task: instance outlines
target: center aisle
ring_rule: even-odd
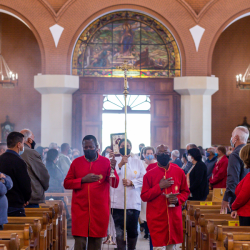
[[[145,233],[141,233],[140,235],[139,233],[139,238],[137,244],[136,250],[149,250],[149,241],[143,238],[144,234]],[[74,248],[74,241],[73,237],[69,237],[68,235],[67,242],[68,247],[69,245],[69,250],[73,250]],[[117,246],[112,246],[104,245],[102,249],[103,250],[113,249]],[[182,249],[181,248],[181,244],[178,244],[176,250]]]

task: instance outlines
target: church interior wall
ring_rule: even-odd
[[[212,70],[212,74],[216,75],[219,79],[219,91],[212,96],[212,144],[218,144],[229,145],[232,131],[235,127],[243,122],[243,117],[246,116],[249,123],[250,117],[249,107],[250,105],[250,90],[239,90],[236,86],[236,80],[235,76],[238,74],[244,74],[249,65],[250,51],[249,43],[250,39],[249,27],[250,23],[250,17],[246,17],[239,20],[230,26],[222,33],[217,42],[213,53]]]
[[[31,30],[27,26],[17,19],[7,14],[2,14],[2,54],[8,65],[13,71],[17,72],[19,77],[17,87],[9,89],[0,87],[0,123],[5,122],[5,117],[8,115],[11,122],[15,124],[15,129],[19,130],[25,127],[29,127],[34,133],[38,142],[40,141],[41,119],[41,96],[34,88],[34,76],[41,72],[41,56],[39,47],[36,39]]]

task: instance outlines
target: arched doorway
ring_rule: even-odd
[[[37,144],[41,142],[41,96],[34,88],[34,76],[42,72],[42,59],[41,48],[33,30],[32,30],[30,25],[11,13],[6,11],[0,10],[1,20],[2,24],[1,47],[2,54],[10,69],[17,73],[18,73],[18,84],[15,88],[9,89],[4,89],[0,86],[0,123],[3,123],[8,115],[11,122],[15,124],[15,130],[18,131],[28,126],[35,135]]]
[[[179,138],[180,128],[179,124],[180,112],[180,100],[179,96],[173,89],[173,77],[181,76],[181,65],[179,49],[175,40],[169,30],[156,20],[149,16],[140,13],[129,11],[121,11],[108,14],[96,20],[82,32],[76,44],[73,55],[72,64],[72,74],[80,76],[80,88],[74,95],[73,100],[73,145],[79,147],[81,143],[79,139],[86,134],[95,134],[101,142],[102,135],[102,113],[103,95],[121,95],[123,91],[123,85],[122,72],[115,68],[120,65],[126,60],[135,67],[129,78],[130,93],[133,95],[150,95],[151,103],[151,142],[154,146],[160,143],[166,143],[172,148],[179,147]]]
[[[250,101],[250,90],[241,90],[236,87],[236,74],[244,74],[250,63],[250,42],[249,44],[250,35],[248,31],[250,23],[250,16],[247,15],[243,18],[231,23],[221,34],[217,41],[213,52],[212,65],[212,74],[218,77],[220,82],[220,86],[219,90],[212,98],[212,143],[216,145],[220,144],[229,145],[229,141],[231,137],[232,132],[235,127],[242,123],[243,119],[245,116],[250,119],[249,109]]]

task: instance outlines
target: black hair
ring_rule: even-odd
[[[120,146],[125,140],[126,139],[121,139],[119,142],[118,146],[119,146],[120,149]],[[128,138],[127,141],[130,145],[132,149],[132,144],[130,140]]]
[[[187,157],[187,153],[183,153],[182,157],[186,159],[186,161],[188,161]]]
[[[54,149],[50,149],[47,153],[46,162],[52,162],[57,158],[59,153],[58,154],[58,150]]]
[[[14,148],[17,144],[18,143],[20,142],[21,144],[23,141],[24,135],[18,132],[11,132],[7,137],[7,147],[10,148]]]
[[[38,146],[35,150],[39,153],[42,158],[43,158],[43,156],[44,148],[40,146]]]
[[[145,145],[146,144],[142,143],[138,145],[141,146],[145,147]]]
[[[190,154],[197,162],[200,161],[201,161],[202,157],[202,156],[199,149],[197,148],[193,148],[189,150],[188,149],[188,154]]]
[[[105,158],[106,152],[107,149],[111,149],[111,146],[107,146],[102,153],[102,157],[103,155]]]
[[[83,138],[82,143],[82,145],[84,141],[89,140],[93,140],[95,144],[95,145],[98,149],[98,143],[96,137],[92,135],[87,135]]]
[[[201,155],[205,156],[203,155],[205,155],[204,150],[202,146],[198,146],[199,151],[200,149]]]
[[[63,143],[61,146],[61,152],[64,152],[68,146],[69,147],[70,147],[68,143]]]

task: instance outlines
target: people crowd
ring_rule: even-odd
[[[119,155],[113,153],[111,146],[107,146],[102,152],[97,138],[92,135],[85,136],[82,141],[82,155],[79,149],[72,148],[68,143],[58,144],[53,142],[47,147],[36,146],[35,137],[30,129],[24,129],[19,132],[11,132],[7,138],[7,143],[0,143],[0,231],[8,221],[8,216],[25,216],[25,208],[38,208],[40,204],[45,202],[45,193],[63,193],[66,189],[73,190],[72,197],[71,217],[72,221],[72,234],[75,240],[75,250],[100,250],[103,239],[107,234],[111,214],[114,226],[117,250],[135,250],[139,234],[138,225],[145,234],[144,238],[149,240],[149,250],[175,249],[175,245],[183,242],[182,225],[182,205],[188,200],[206,201],[210,189],[219,188],[226,188],[221,207],[221,213],[231,213],[232,219],[239,215],[241,226],[250,226],[250,147],[247,143],[249,138],[249,132],[246,127],[238,126],[233,131],[229,147],[221,146],[211,146],[205,149],[192,143],[187,144],[185,149],[170,151],[169,147],[163,143],[157,147],[147,146],[142,142],[139,146],[139,154],[133,154],[132,142],[128,138],[126,150],[124,138],[119,141]],[[124,195],[126,195],[126,211],[124,210],[125,204]],[[123,225],[125,215],[127,224]],[[69,214],[67,210],[67,217],[69,220]],[[127,235],[126,240],[123,235]]]

